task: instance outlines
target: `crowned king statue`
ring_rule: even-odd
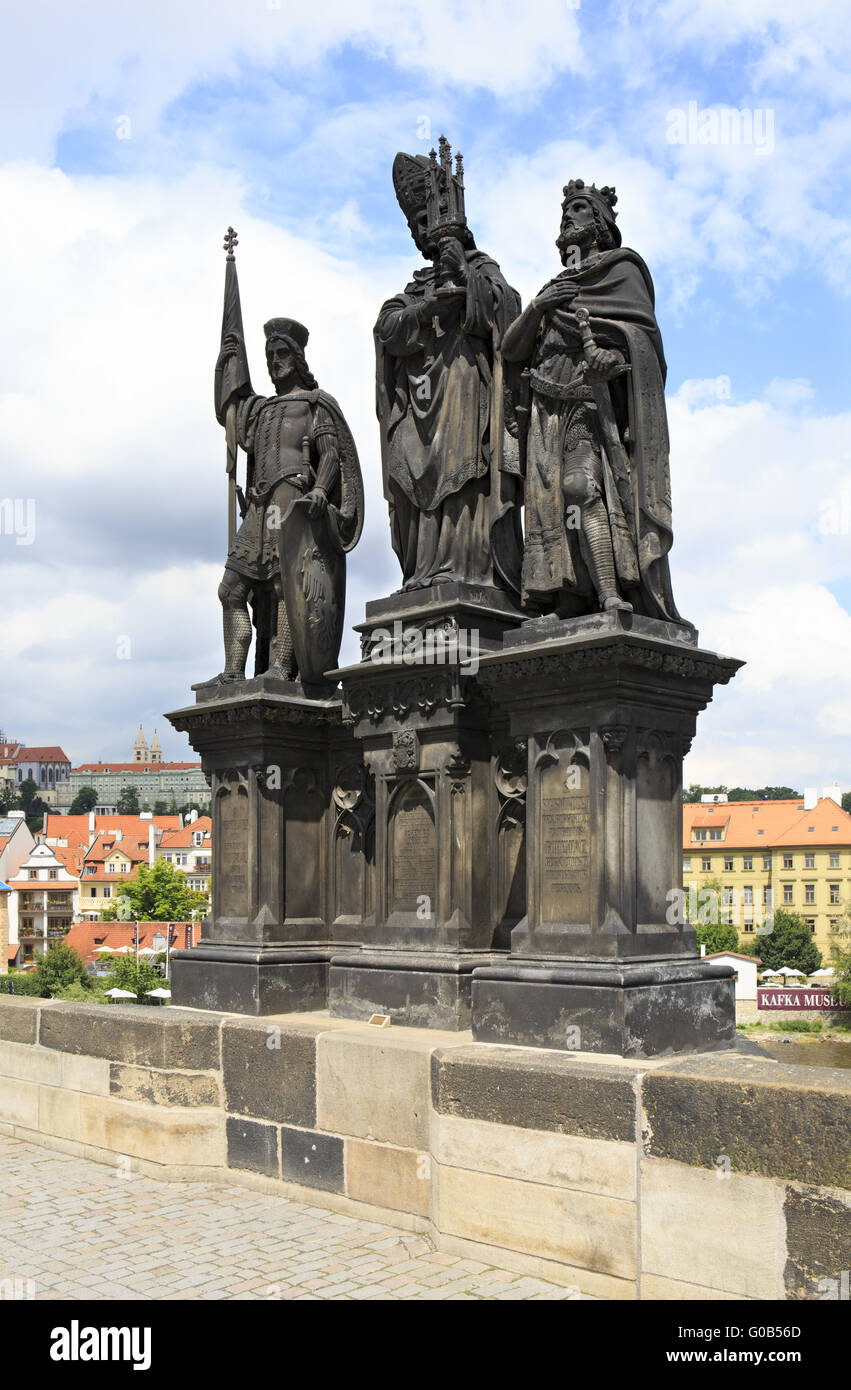
[[[666,366],[654,308],[654,288],[648,269],[637,252],[623,247],[616,221],[614,188],[588,186],[579,178],[565,186],[558,246],[565,269],[545,286],[510,327],[501,342],[505,361],[525,370],[510,379],[516,388],[515,413],[525,484],[524,604],[531,609],[569,617],[599,610],[629,610],[658,619],[681,622],[674,603],[667,559],[672,540],[668,434],[664,390]]]

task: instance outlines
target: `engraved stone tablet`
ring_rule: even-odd
[[[430,898],[429,915],[434,912],[435,894],[435,827],[427,794],[421,786],[414,784],[402,794],[394,810],[390,828],[391,862],[390,911],[416,911],[424,896]]]
[[[587,925],[590,915],[589,893],[590,883],[590,816],[589,779],[587,769],[568,766],[569,752],[562,752],[558,761],[541,770],[539,825],[541,922]]]
[[[214,886],[216,901],[216,917],[246,917],[248,913],[247,889],[248,857],[248,797],[244,788],[237,787],[220,795],[218,812],[219,860],[219,874]]]

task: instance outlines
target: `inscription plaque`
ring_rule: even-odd
[[[248,798],[244,789],[238,788],[218,797],[218,825],[217,829],[219,873],[214,889],[216,897],[216,916],[244,918],[248,915],[247,889],[248,885]]]
[[[395,808],[391,824],[392,872],[390,911],[416,911],[424,896],[430,899],[429,916],[434,912],[435,896],[435,828],[426,792],[420,787],[416,787],[405,795]]]
[[[588,772],[582,768],[578,786],[572,785],[577,769],[571,769],[574,776],[567,778],[566,760],[563,755],[559,762],[543,770],[541,777],[540,816],[540,897],[542,922],[554,923],[587,924],[589,919],[590,858],[590,806]]]

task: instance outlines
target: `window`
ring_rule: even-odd
[[[831,905],[839,905],[840,901],[840,885],[837,883],[831,883],[829,886],[829,901]]]
[[[711,859],[708,857],[703,857],[701,863],[702,871],[706,872],[711,869]]]
[[[829,856],[829,868],[840,868],[840,857],[838,852],[831,852]]]
[[[743,889],[743,901],[744,905],[753,905],[753,889],[752,885],[746,885]]]
[[[749,920],[744,922],[743,929],[745,933],[754,933],[754,928],[753,921]]]
[[[724,857],[724,871],[733,871],[733,862],[734,862],[732,857]]]
[[[813,869],[815,866],[815,857],[813,853],[807,853],[805,856],[805,869]]]
[[[48,880],[56,880],[58,877],[58,870],[54,869],[48,869]]]
[[[783,870],[791,870],[794,866],[793,856],[784,854],[783,859]]]
[[[770,907],[772,900],[772,891],[770,885],[763,885],[763,904]]]
[[[128,870],[128,865],[125,863],[121,863],[119,867],[121,873],[126,873]]]
[[[758,835],[764,835],[765,832],[763,828],[759,828],[757,832]]]
[[[830,919],[829,922],[830,931],[835,932],[839,930],[839,919]]]
[[[783,904],[790,905],[794,903],[793,891],[793,884],[783,884]]]
[[[103,890],[103,895],[105,899],[111,897],[111,885],[106,885]]]
[[[808,883],[804,885],[804,900],[805,904],[815,904],[815,883]]]
[[[815,919],[807,918],[806,922],[811,934],[815,934]]]
[[[687,856],[683,858],[683,862],[682,866],[684,872],[691,870],[691,856]]]
[[[753,867],[753,856],[743,856],[743,871],[752,871]]]
[[[771,871],[771,855],[763,855],[763,871]]]
[[[38,876],[38,871],[34,869],[30,869],[28,872],[28,876],[29,880],[37,880]]]

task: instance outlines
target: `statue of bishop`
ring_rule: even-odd
[[[521,543],[519,466],[516,443],[506,424],[502,365],[498,353],[499,339],[520,310],[520,298],[504,278],[496,262],[477,248],[465,218],[462,159],[458,154],[453,172],[449,143],[441,135],[439,163],[435,150],[427,157],[398,153],[392,166],[395,191],[417,249],[427,263],[400,293],[383,304],[374,331],[377,367],[377,413],[380,421],[384,486],[390,514],[392,544],[402,568],[405,591],[449,582],[500,587],[519,596]]]

